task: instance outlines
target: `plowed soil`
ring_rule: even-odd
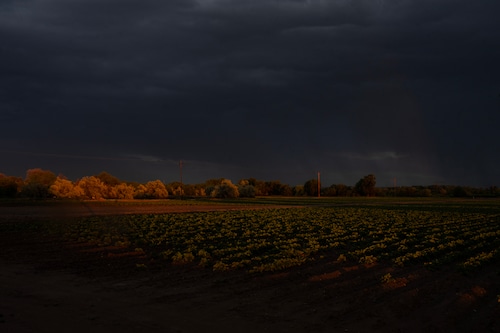
[[[142,253],[113,247],[101,248],[87,244],[65,242],[60,238],[22,227],[10,228],[0,236],[0,332],[274,332],[500,332],[500,268],[492,265],[466,276],[452,267],[431,271],[419,265],[403,268],[395,268],[388,264],[358,265],[338,263],[332,258],[320,259],[302,266],[277,273],[251,274],[242,271],[216,272],[196,266],[175,266],[152,261]],[[213,205],[201,206],[139,207],[135,210],[131,207],[109,209],[83,206],[80,210],[63,211],[58,207],[0,207],[0,223],[19,226],[43,222],[48,219],[61,218],[71,220],[74,216],[109,214],[156,213],[213,210]],[[248,209],[248,206],[218,206],[214,209]],[[381,277],[389,273],[393,276],[389,281],[381,282]]]

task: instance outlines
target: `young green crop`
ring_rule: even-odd
[[[103,245],[118,245],[142,248],[151,256],[177,264],[195,263],[216,270],[244,269],[253,272],[273,271],[303,264],[321,256],[367,264],[379,262],[390,262],[398,266],[413,264],[437,265],[454,263],[460,267],[473,268],[496,261],[499,255],[497,249],[500,244],[500,215],[498,209],[469,209],[455,208],[439,209],[416,206],[416,209],[396,207],[320,207],[208,212],[175,214],[114,216],[83,218],[77,223],[69,225],[68,236],[75,240]]]

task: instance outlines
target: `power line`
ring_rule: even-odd
[[[98,160],[121,161],[141,161],[145,162],[166,163],[172,163],[172,160],[164,160],[152,157],[145,156],[143,157],[139,156],[135,157],[134,156],[128,157],[111,157],[91,155],[62,154],[45,152],[21,151],[4,150],[0,150],[0,153],[11,154],[23,155],[28,156],[39,156],[59,158],[81,159]]]
[[[12,154],[24,155],[31,156],[42,156],[62,158],[85,159],[109,160],[134,160],[136,159],[128,158],[107,157],[99,156],[83,155],[63,154],[49,153],[43,152],[21,151],[0,150],[1,153]]]
[[[183,162],[181,159],[179,162],[180,178],[180,182],[182,188],[183,182],[183,177],[182,172]]]
[[[320,197],[320,192],[321,188],[320,181],[320,173],[318,170],[317,175],[317,182],[318,198]]]

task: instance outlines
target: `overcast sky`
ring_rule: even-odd
[[[26,170],[39,167],[75,179],[105,171],[123,180],[145,181],[159,179],[168,182],[179,180],[179,160],[183,160],[183,182],[197,184],[211,178],[278,180],[291,185],[303,184],[321,171],[323,185],[340,184],[353,185],[366,174],[375,174],[379,186],[400,185],[446,184],[480,186],[500,185],[500,1],[496,0],[195,0],[4,0],[0,1],[0,173],[24,177]]]

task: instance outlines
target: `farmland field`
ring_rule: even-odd
[[[1,279],[1,297],[9,302],[0,305],[0,326],[13,332],[54,331],[54,325],[65,325],[73,331],[108,331],[112,328],[127,332],[144,330],[182,332],[205,330],[233,331],[236,324],[240,331],[299,332],[311,331],[320,332],[410,332],[429,331],[500,332],[500,201],[481,199],[474,200],[373,198],[259,198],[232,201],[174,200],[143,202],[89,202],[26,204],[0,203]]]

